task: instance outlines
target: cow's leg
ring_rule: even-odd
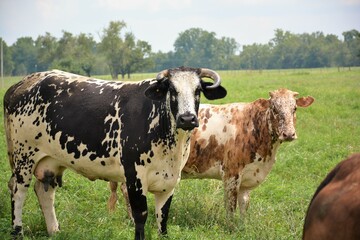
[[[234,177],[224,178],[224,192],[225,196],[224,197],[225,205],[228,217],[233,217],[234,214],[236,209],[237,201],[238,178]]]
[[[132,185],[127,182],[126,186],[127,188],[129,199],[130,204],[132,211],[132,215],[134,220],[135,226],[135,240],[140,240],[145,239],[145,233],[144,228],[148,214],[146,191],[143,192],[142,189],[137,189],[136,185],[134,184]]]
[[[109,184],[111,192],[108,202],[108,207],[110,212],[114,211],[116,206],[116,203],[118,200],[117,190],[118,186],[118,182],[114,182],[110,181]],[[125,183],[121,183],[120,187],[125,203],[127,210],[128,215],[130,219],[134,222],[133,215],[132,217],[132,212],[129,200],[129,198],[126,185]]]
[[[121,191],[123,195],[127,209],[128,215],[130,219],[134,222],[134,219],[132,215],[132,210],[130,205],[129,196],[127,190],[126,185],[125,183],[121,183]]]
[[[9,181],[8,185],[11,195],[12,222],[12,226],[13,230],[11,234],[14,236],[21,235],[23,234],[22,223],[22,211],[24,203],[31,180],[32,176],[32,174],[28,175],[29,174],[23,174],[19,170],[15,170],[16,171],[13,171],[17,174],[13,174]]]
[[[165,193],[156,193],[155,195],[156,221],[157,219],[158,230],[160,235],[166,235],[167,233],[167,223],[169,211],[172,199],[173,191]]]
[[[34,187],[38,200],[44,216],[47,228],[48,234],[51,235],[59,231],[59,224],[57,220],[55,211],[54,206],[55,195],[56,185],[52,185],[46,186],[46,183],[41,182],[37,180]]]
[[[110,192],[111,190],[110,195],[108,202],[108,208],[110,212],[112,212],[114,211],[116,206],[116,202],[118,201],[118,197],[117,193],[118,183],[116,182],[111,181],[109,182]],[[125,187],[126,189],[126,186]]]
[[[240,212],[240,216],[243,217],[244,217],[245,213],[249,206],[250,196],[250,190],[240,189],[238,192],[238,204]]]

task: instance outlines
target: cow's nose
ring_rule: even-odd
[[[284,132],[280,135],[279,139],[280,137],[280,140],[287,141],[291,141],[296,139],[297,137],[296,132]]]
[[[186,113],[181,115],[180,115],[177,120],[176,125],[177,123],[177,128],[180,128],[184,130],[190,130],[194,129],[194,128],[199,126],[199,123],[196,115],[188,113]]]

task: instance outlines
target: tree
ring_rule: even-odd
[[[251,45],[246,45],[244,46],[240,56],[241,67],[247,69],[266,69],[268,65],[269,57],[270,59],[271,50],[269,45],[261,44],[253,44]]]
[[[6,42],[1,38],[0,39],[0,44],[2,41],[3,47],[3,68],[4,66],[3,73],[5,75],[12,75],[12,74],[14,67],[14,63],[12,59],[12,52],[11,48],[7,46]]]
[[[112,78],[117,80],[120,73],[123,79],[127,73],[129,79],[131,73],[139,69],[149,63],[149,61],[145,59],[150,55],[151,47],[148,43],[144,41],[136,40],[135,36],[130,32],[122,34],[122,30],[126,27],[126,23],[122,21],[117,21],[115,22],[111,21],[107,29],[106,27],[103,31],[103,35],[101,37],[100,50],[104,55],[108,64]]]
[[[149,60],[151,64],[149,64],[146,68],[145,66],[145,71],[150,72],[159,72],[164,69],[167,69],[174,68],[180,65],[177,58],[175,56],[174,52],[172,51],[165,53],[160,51],[156,53],[150,53]]]
[[[32,72],[35,72],[37,68],[37,62],[36,55],[37,51],[36,49],[34,40],[30,37],[21,37],[23,38],[18,38],[17,40],[12,47],[12,59],[15,65],[13,72],[14,75],[25,75]]]
[[[51,66],[51,67],[78,74],[80,74],[80,67],[77,62],[75,56],[76,43],[76,39],[71,32],[63,31],[63,36],[59,39],[56,50],[55,58]]]
[[[111,21],[108,27],[103,30],[103,35],[101,36],[100,51],[105,55],[110,71],[110,73],[113,79],[118,79],[118,74],[120,73],[123,62],[125,56],[123,45],[123,40],[120,34],[122,30],[126,27],[126,23],[122,21]]]
[[[152,65],[153,63],[150,59],[151,51],[151,47],[146,41],[138,40],[135,45],[131,51],[129,65],[127,69],[128,78],[130,78],[130,73],[140,71],[141,73],[145,69]]]
[[[269,42],[270,46],[272,46],[272,54],[271,58],[269,62],[270,66],[268,67],[273,68],[292,68],[293,66],[296,55],[296,49],[294,48],[295,40],[295,36],[288,31],[285,31],[285,32],[281,29],[276,29],[275,32],[275,37]]]
[[[206,66],[210,68],[219,69],[227,69],[230,61],[235,54],[238,49],[238,45],[236,41],[232,38],[226,38],[224,37],[220,39],[216,38],[216,34],[214,32],[210,32],[203,30],[200,28],[191,28],[179,34],[179,35],[174,44],[175,52],[175,58],[179,60],[179,65],[188,65],[197,67],[201,67]]]
[[[346,66],[359,66],[360,64],[360,32],[354,29],[349,31],[343,32],[344,39],[344,43],[348,49],[348,53]]]
[[[37,51],[37,71],[43,71],[48,70],[51,65],[52,65],[54,60],[55,60],[58,43],[56,38],[51,35],[50,33],[46,32],[47,33],[43,36],[38,36],[38,37],[35,42],[36,47]]]
[[[91,76],[91,72],[93,71],[94,66],[96,57],[95,52],[96,54],[96,43],[92,36],[93,35],[87,35],[82,33],[76,38],[75,59],[77,60],[78,64],[81,68],[86,74],[87,76]]]
[[[179,34],[179,35],[174,44],[176,58],[180,59],[183,62],[179,65],[185,65],[197,67],[207,66],[211,67],[211,60],[214,55],[214,51],[216,48],[216,40],[214,32],[209,32],[205,31],[200,28],[191,28]]]
[[[216,59],[214,63],[213,61],[213,65],[214,69],[224,70],[227,69],[233,69],[239,66],[236,59],[236,54],[239,50],[239,45],[234,38],[223,37],[217,41],[216,54]]]

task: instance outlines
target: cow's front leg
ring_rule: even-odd
[[[233,177],[225,178],[224,181],[224,195],[225,193],[224,199],[227,213],[228,217],[232,218],[234,215],[236,209],[237,201],[237,196],[238,196],[237,192],[239,183],[238,182],[239,179],[237,177],[231,176]]]
[[[47,231],[49,235],[53,235],[54,233],[58,232],[60,228],[59,227],[58,220],[57,220],[54,206],[56,186],[53,186],[45,184],[37,180],[34,187],[38,200],[44,216],[47,228]]]
[[[129,199],[130,204],[135,225],[135,240],[141,240],[145,239],[145,233],[144,228],[148,214],[146,192],[143,192],[141,188],[137,188],[139,187],[134,184],[132,185],[127,183],[126,185],[128,193]]]
[[[173,191],[170,192],[164,193],[156,193],[155,196],[156,217],[158,228],[159,234],[162,235],[166,235],[167,233],[167,223],[169,211],[172,199]]]

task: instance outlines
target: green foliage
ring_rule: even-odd
[[[3,52],[3,64],[4,70],[3,68],[3,73],[5,76],[9,76],[11,75],[14,68],[14,63],[12,59],[12,53],[11,49],[1,37],[0,40],[0,45],[2,42]]]
[[[175,58],[178,62],[177,65],[183,65],[187,66],[200,67],[207,66],[214,69],[227,69],[228,62],[225,60],[236,54],[238,49],[238,45],[234,39],[227,38],[217,39],[216,37],[216,33],[203,30],[200,28],[191,28],[179,34],[179,35],[174,44],[175,52]]]
[[[209,32],[200,28],[191,28],[179,33],[174,43],[174,50],[166,53],[160,51],[156,53],[152,52],[150,43],[142,40],[137,40],[134,34],[130,32],[125,32],[127,24],[123,21],[111,21],[108,26],[100,34],[100,42],[96,42],[90,34],[81,33],[75,37],[71,32],[63,31],[63,35],[59,40],[47,32],[43,35],[38,37],[35,41],[29,37],[21,37],[11,46],[4,45],[4,72],[6,76],[27,74],[36,71],[42,71],[55,68],[85,75],[102,75],[110,73],[113,79],[117,79],[120,74],[123,80],[127,74],[129,79],[131,74],[137,72],[158,72],[165,69],[181,66],[204,67],[218,70],[259,69],[280,69],[334,67],[347,67],[360,66],[360,33],[355,29],[343,32],[344,41],[340,40],[338,36],[331,34],[326,35],[320,31],[312,33],[295,34],[281,29],[276,29],[273,38],[266,44],[259,44],[241,45],[232,37],[217,37],[215,32]]]
[[[140,69],[144,67],[149,63],[146,61],[146,57],[150,54],[151,50],[151,46],[147,42],[143,41],[139,41],[135,42],[135,36],[130,32],[125,33],[123,37],[121,34],[123,29],[126,28],[126,23],[122,21],[118,21],[114,22],[110,22],[108,28],[104,29],[101,42],[99,46],[100,51],[105,55],[107,64],[109,67],[111,75],[113,79],[118,79],[118,75],[121,74],[123,80],[126,74],[131,75],[129,74]]]
[[[307,68],[311,67],[315,68],[320,67],[349,66],[356,66],[360,63],[356,62],[357,57],[349,55],[347,51],[349,49],[344,42],[340,41],[336,35],[325,35],[321,32],[317,32],[310,34],[306,33],[300,34],[295,34],[279,29],[275,29],[275,37],[267,44],[256,44],[249,46],[244,46],[243,51],[240,55],[242,67],[250,69],[270,69]],[[360,41],[360,38],[353,37],[355,38],[351,41]],[[350,63],[350,58],[352,62]]]
[[[360,68],[351,69],[326,69],[279,70],[263,71],[219,71],[229,96],[214,103],[221,103],[243,101],[252,101],[258,98],[269,98],[268,92],[283,87],[299,92],[300,96],[312,95],[315,99],[314,104],[308,108],[297,108],[297,128],[298,140],[282,144],[278,152],[277,161],[265,182],[251,192],[250,206],[244,219],[232,221],[227,219],[223,205],[223,187],[221,181],[211,180],[182,180],[175,191],[168,223],[169,239],[209,240],[216,239],[232,240],[237,239],[301,239],[304,216],[313,193],[326,174],[340,161],[352,153],[360,151],[360,130],[359,126],[360,112]],[[134,230],[131,221],[127,218],[126,209],[122,197],[115,213],[109,214],[106,207],[109,190],[106,182],[100,180],[92,182],[70,171],[65,171],[63,187],[58,189],[55,205],[62,231],[50,239],[132,239]],[[8,163],[3,124],[3,112],[0,111],[0,192],[0,239],[8,239],[11,226],[10,196],[7,187],[7,182],[10,177],[10,168]],[[23,221],[25,234],[25,239],[48,239],[44,220],[33,191],[29,188],[28,197],[25,204]],[[158,239],[154,213],[154,200],[152,194],[148,194],[149,214],[146,227],[146,239]],[[154,77],[154,74],[134,74],[134,79]],[[6,88],[20,78],[6,78],[5,83]],[[6,89],[0,89],[1,100]],[[210,102],[203,97],[201,102]],[[109,75],[100,77],[110,79]]]

